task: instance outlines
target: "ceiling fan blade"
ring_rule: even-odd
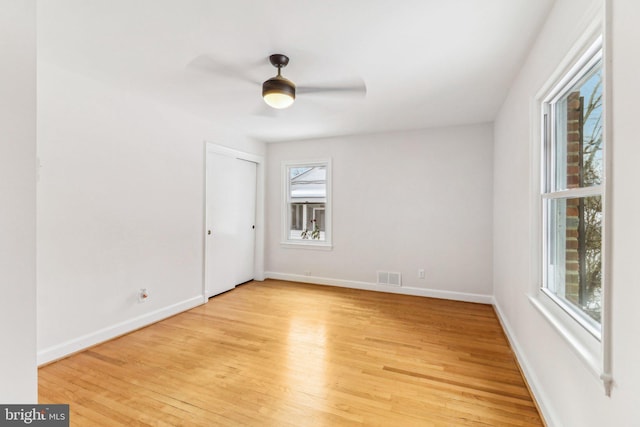
[[[366,85],[363,80],[356,83],[327,85],[311,86],[296,86],[296,93],[301,94],[328,93],[331,93],[349,95],[366,96],[367,90]]]
[[[271,108],[265,102],[260,102],[254,109],[251,114],[256,116],[260,116],[268,118],[275,118],[279,117],[283,114],[283,110]]]
[[[240,80],[256,85],[261,85],[261,82],[259,82],[250,77],[242,68],[224,62],[210,55],[204,54],[196,57],[187,64],[187,68],[193,69],[210,74],[216,74],[222,77]]]

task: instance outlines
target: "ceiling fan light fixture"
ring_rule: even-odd
[[[292,105],[295,99],[295,87],[294,83],[281,76],[280,73],[278,75],[268,80],[263,83],[262,95],[264,100],[270,107],[278,109],[283,109]]]

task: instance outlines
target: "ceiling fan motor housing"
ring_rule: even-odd
[[[263,85],[262,93],[263,97],[267,95],[276,93],[289,95],[291,98],[295,99],[295,84],[289,80],[279,75],[266,80]]]

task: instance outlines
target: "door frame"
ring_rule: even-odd
[[[206,286],[208,277],[207,256],[208,252],[207,225],[207,153],[214,153],[235,158],[240,160],[252,162],[256,164],[256,195],[255,234],[254,265],[254,280],[263,282],[265,278],[264,269],[265,225],[265,161],[263,156],[245,152],[210,142],[204,141],[203,160],[204,171],[203,202],[203,226],[202,230],[203,242],[203,269],[202,292],[203,300],[205,303],[209,300],[206,290]]]

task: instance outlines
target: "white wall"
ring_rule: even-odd
[[[36,187],[35,164],[36,136],[36,0],[1,0],[0,5],[0,239],[0,336],[0,403],[37,403],[36,334],[36,278],[35,257]]]
[[[613,372],[615,383],[611,405],[608,411],[620,426],[640,423],[640,367],[640,311],[637,306],[640,299],[640,277],[637,270],[640,238],[640,212],[638,164],[640,157],[640,139],[638,135],[638,101],[640,97],[640,58],[638,51],[640,36],[640,2],[631,0],[613,2],[613,164],[613,237],[612,241],[613,311]]]
[[[640,31],[637,22],[640,17],[640,4],[630,0],[613,2],[613,139],[613,207],[611,212],[613,224],[612,248],[613,252],[612,272],[613,312],[613,368],[614,386],[611,396],[606,398],[602,384],[528,300],[527,295],[534,287],[531,271],[538,267],[532,264],[531,246],[535,243],[530,233],[531,176],[530,171],[530,107],[534,97],[584,31],[594,13],[601,16],[603,1],[558,0],[500,112],[495,124],[494,219],[494,275],[495,299],[514,343],[520,352],[520,357],[550,426],[637,426],[640,419],[640,376],[639,361],[640,312],[637,308],[640,292],[637,270],[637,244],[640,239],[637,163],[640,156],[637,127],[638,118],[635,106],[640,98],[640,59],[637,54]]]
[[[402,272],[405,292],[423,295],[435,295],[447,298],[481,300],[492,293],[492,130],[490,124],[417,131],[270,144],[267,150],[267,228],[266,269],[270,277],[370,288],[375,288],[377,270]],[[319,159],[332,157],[333,179],[333,251],[281,248],[281,161]],[[426,269],[426,280],[417,279],[417,270]]]
[[[223,124],[196,118],[157,102],[58,67],[41,60],[38,69],[38,155],[41,163],[38,193],[38,339],[39,363],[48,361],[183,310],[202,302],[203,271],[204,183],[204,140],[263,155],[265,145],[247,140],[230,139],[221,129]],[[148,288],[150,300],[142,305],[136,301],[139,288]],[[52,41],[41,35],[38,48],[44,52]]]

